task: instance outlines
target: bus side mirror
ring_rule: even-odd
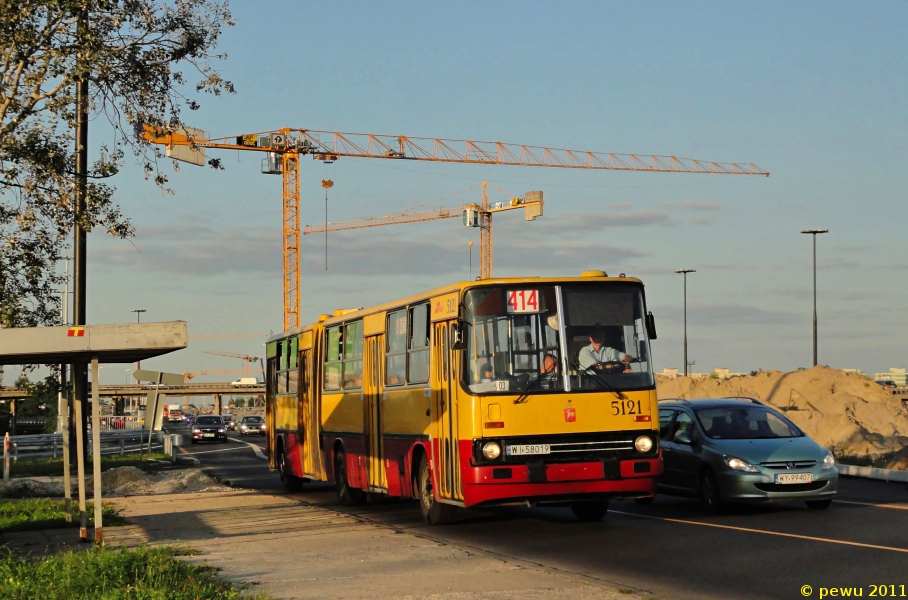
[[[451,348],[455,350],[462,350],[466,349],[466,342],[467,338],[466,333],[466,322],[458,321],[452,326],[452,333]]]
[[[657,334],[654,316],[653,316],[652,312],[648,312],[646,316],[646,325],[648,337],[653,340],[657,339]]]

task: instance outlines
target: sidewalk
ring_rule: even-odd
[[[149,544],[187,546],[201,552],[187,559],[220,568],[224,577],[256,586],[252,589],[288,599],[419,598],[438,600],[533,600],[545,598],[597,599],[640,598],[607,584],[508,559],[474,548],[464,548],[434,539],[429,528],[414,521],[413,505],[398,504],[358,507],[348,513],[307,503],[299,496],[241,491],[131,497],[112,499],[122,510],[129,524],[104,530],[108,546]],[[44,543],[59,548],[77,543],[77,530],[5,534],[2,539],[20,550],[42,551]]]

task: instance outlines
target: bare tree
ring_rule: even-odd
[[[101,146],[90,171],[83,227],[101,229],[118,238],[132,236],[134,228],[115,201],[115,190],[104,181],[117,174],[129,153],[142,163],[146,177],[166,191],[167,179],[158,166],[163,153],[134,134],[144,124],[167,131],[182,128],[181,109],[198,110],[202,94],[234,93],[233,87],[213,65],[227,55],[213,53],[224,27],[234,24],[226,0],[0,0],[0,326],[7,327],[58,323],[59,299],[53,291],[60,278],[53,268],[69,247],[74,220],[75,160],[74,136],[76,83],[86,77],[90,82],[92,116],[103,116],[115,132],[112,146]],[[87,15],[88,27],[78,28],[79,16]],[[208,164],[220,168],[216,159]]]

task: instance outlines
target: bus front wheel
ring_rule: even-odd
[[[365,493],[360,489],[351,487],[349,484],[346,471],[346,461],[344,452],[342,450],[335,453],[335,480],[338,496],[342,504],[348,506],[353,506],[361,504],[365,501]]]
[[[609,500],[601,500],[597,501],[583,501],[573,502],[570,506],[573,513],[578,520],[582,522],[592,522],[602,520],[608,511],[609,504]]]
[[[419,498],[421,511],[424,518],[429,525],[443,525],[448,523],[452,520],[454,513],[456,507],[446,504],[438,502],[434,494],[434,488],[431,471],[429,467],[427,455],[423,454],[420,461],[419,471]]]

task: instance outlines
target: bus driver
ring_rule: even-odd
[[[630,372],[629,364],[632,360],[631,356],[616,349],[611,347],[605,346],[605,330],[600,327],[596,327],[589,336],[590,344],[579,351],[578,361],[581,369],[599,369],[605,367],[608,371],[615,372],[619,372],[618,367],[612,368],[606,367],[603,363],[618,363],[623,362],[625,366],[622,372]],[[604,367],[598,367],[601,363]]]

